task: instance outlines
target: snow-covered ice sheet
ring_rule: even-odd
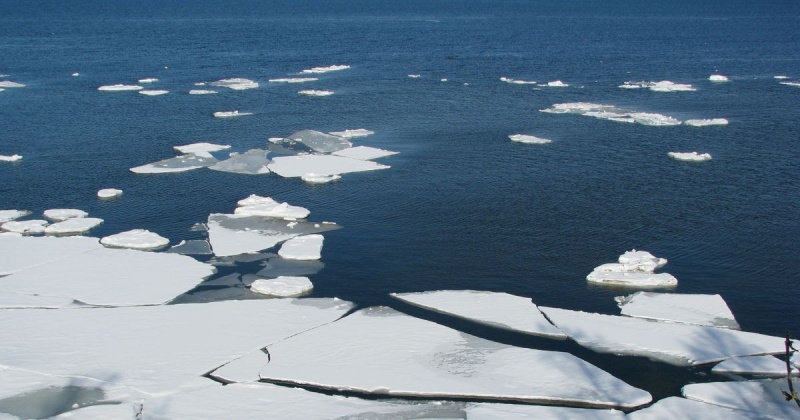
[[[267,158],[267,151],[262,149],[251,149],[244,153],[231,153],[228,159],[219,162],[209,167],[209,169],[217,171],[242,174],[251,175],[257,175],[269,173],[268,165],[269,161]]]
[[[710,326],[735,329],[739,329],[739,326],[726,303],[720,295],[686,294],[657,293],[647,292],[638,292],[634,294],[615,298],[621,310],[621,314],[626,316],[706,326]]]
[[[111,188],[108,188],[104,189],[98,190],[97,194],[98,198],[103,199],[112,199],[121,196],[123,193],[123,191],[119,189]]]
[[[287,298],[288,297],[298,297],[310,293],[313,289],[313,284],[307,277],[293,276],[283,276],[273,279],[258,279],[252,282],[249,287],[253,292],[273,297]]]
[[[208,158],[213,157],[210,152],[216,152],[228,149],[232,147],[229,145],[223,145],[204,142],[200,142],[184,145],[176,146],[172,147],[178,152],[182,154],[191,154]]]
[[[0,308],[5,309],[38,308],[50,308],[54,309],[61,308],[75,307],[81,304],[70,298],[57,297],[34,295],[12,292],[0,292]]]
[[[668,156],[674,160],[690,162],[701,162],[711,160],[712,156],[708,153],[688,152],[668,152]]]
[[[130,169],[130,171],[139,174],[162,173],[168,173],[183,172],[213,165],[217,163],[217,158],[199,156],[192,154],[187,154],[136,167]]]
[[[712,368],[712,373],[721,374],[750,375],[777,377],[786,377],[787,373],[785,362],[771,355],[764,356],[752,356],[736,357],[725,360],[721,362]],[[792,374],[796,376],[798,373],[796,369],[792,369]]]
[[[279,256],[285,259],[296,260],[319,260],[321,257],[321,253],[324,237],[318,234],[312,234],[295,237],[284,242],[278,252]]]
[[[338,175],[346,173],[369,171],[389,168],[389,166],[380,164],[374,162],[337,156],[325,155],[304,155],[302,156],[286,156],[273,158],[269,166],[270,170],[283,177],[300,177],[306,174],[312,174],[325,176]]]
[[[626,418],[629,420],[657,420],[670,419],[693,420],[750,420],[754,418],[752,413],[740,411],[701,402],[678,397],[668,397],[657,402],[649,407],[629,413]]]
[[[43,234],[48,223],[48,221],[39,219],[33,219],[20,221],[14,220],[3,223],[0,227],[3,231],[12,232],[27,235]]]
[[[43,214],[46,219],[53,221],[62,221],[73,218],[82,218],[88,216],[88,213],[82,210],[76,209],[49,209],[45,210]]]
[[[345,157],[362,160],[372,160],[397,154],[399,153],[382,149],[365,146],[357,146],[355,147],[349,148],[334,152],[333,155]]]
[[[389,396],[417,396],[431,398],[463,397],[537,403],[577,404],[595,407],[638,407],[651,401],[649,393],[631,386],[590,364],[570,354],[513,347],[468,335],[434,323],[410,317],[387,308],[375,307],[359,311],[337,321],[267,346],[271,361],[260,373],[262,380]]]
[[[619,316],[613,316],[554,308],[540,307],[540,309],[556,326],[581,345],[597,352],[641,356],[679,366],[692,366],[715,362],[736,356],[771,354],[781,354],[784,350],[783,338],[725,329],[655,321]]]
[[[786,401],[782,394],[781,390],[788,390],[786,379],[773,379],[769,380],[727,382],[717,382],[685,385],[681,390],[684,397],[694,400],[747,412],[753,418],[764,418],[785,419],[798,418],[799,407],[792,401]],[[798,386],[798,382],[794,381],[795,390]]]
[[[527,144],[544,144],[551,143],[553,140],[538,137],[530,135],[520,134],[515,134],[507,136],[509,139],[516,142]]]
[[[302,70],[300,74],[313,74],[324,73],[348,69],[351,67],[348,65],[330,65],[332,66],[320,67],[315,67],[308,69]]]
[[[516,296],[505,293],[465,290],[445,290],[439,291],[412,293],[392,293],[391,296],[408,303],[438,312],[448,314],[490,326],[533,335],[559,339],[566,339],[567,335],[551,324],[542,314],[530,298]]]
[[[724,118],[713,118],[711,119],[692,119],[686,120],[682,123],[685,125],[698,127],[718,125],[726,125],[730,122]]]
[[[100,239],[100,243],[108,247],[121,248],[126,248],[138,250],[144,250],[148,251],[163,248],[169,244],[169,240],[153,232],[143,229],[135,229],[107,236]]]
[[[334,223],[317,223],[302,221],[288,221],[271,217],[224,214],[211,214],[208,219],[209,239],[215,255],[221,257],[249,253],[253,253],[270,248],[284,241],[303,234],[319,233],[340,228]]]
[[[31,214],[31,212],[27,210],[19,210],[14,209],[10,210],[0,210],[0,223],[11,221]]]
[[[0,364],[20,369],[27,369],[54,375],[69,375],[103,380],[111,384],[124,385],[150,395],[163,395],[191,388],[196,389],[199,383],[214,383],[200,376],[242,355],[298,333],[338,319],[352,307],[351,303],[326,299],[271,299],[141,307],[0,311]]]
[[[87,232],[102,223],[104,219],[84,217],[73,218],[51,224],[45,227],[45,234],[50,235],[66,235],[81,234]]]

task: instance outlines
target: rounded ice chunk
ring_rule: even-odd
[[[243,116],[252,115],[252,113],[246,112],[240,112],[237,110],[233,110],[235,111],[224,111],[214,112],[214,117],[221,118],[236,117]]]
[[[77,218],[82,218],[88,216],[88,213],[82,210],[76,209],[51,209],[44,211],[44,217],[50,220],[55,221],[63,221],[68,219]]]
[[[194,95],[195,95],[216,94],[217,92],[213,90],[195,89],[189,91],[189,94]]]
[[[701,162],[711,160],[712,156],[708,153],[704,153],[700,154],[696,152],[668,152],[669,157],[675,160],[690,162]]]
[[[301,179],[305,182],[311,184],[323,184],[327,183],[341,179],[341,175],[336,174],[330,175],[326,175],[311,173],[307,173],[303,175],[302,174]]]
[[[142,86],[134,85],[114,84],[116,85],[107,85],[98,87],[98,91],[136,91],[144,89]]]
[[[544,144],[551,143],[553,140],[542,138],[536,137],[531,135],[519,134],[514,134],[508,136],[510,140],[517,142],[527,144]]]
[[[0,229],[9,232],[13,232],[26,235],[44,234],[45,228],[49,221],[36,219],[35,220],[13,221],[6,222],[0,225]]]
[[[74,77],[76,77],[80,76],[80,73],[79,72],[76,72],[72,73],[73,78]]]
[[[45,227],[45,234],[50,235],[71,235],[84,233],[103,223],[103,219],[95,218],[90,218],[74,218],[55,223]]]
[[[729,80],[728,76],[717,74],[713,74],[709,76],[708,80],[714,82],[728,82]]]
[[[298,94],[310,96],[329,96],[334,94],[334,92],[329,90],[300,90],[302,91],[298,91]]]
[[[251,291],[269,296],[278,297],[297,297],[308,293],[313,290],[313,285],[307,277],[282,276],[274,279],[259,279],[253,282],[250,287]]]
[[[325,73],[334,71],[338,71],[351,68],[349,65],[332,65],[325,67],[315,67],[307,69],[301,71],[302,74],[308,74]]]
[[[278,252],[279,256],[285,259],[298,260],[319,260],[321,257],[321,251],[323,244],[324,236],[317,234],[310,234],[290,239],[283,244]]]
[[[567,87],[570,85],[563,83],[563,82],[559,80],[554,80],[556,81],[551,81],[546,84],[547,87]]]
[[[724,118],[714,118],[712,119],[690,119],[683,122],[684,125],[699,127],[703,126],[722,125],[726,125],[730,122]]]
[[[24,157],[21,155],[15,154],[10,156],[4,155],[0,155],[0,161],[5,162],[15,162],[20,160]]]
[[[148,96],[156,96],[163,95],[169,93],[169,91],[167,90],[141,90],[137,93]]]
[[[122,195],[123,191],[119,189],[109,188],[105,188],[107,189],[102,189],[97,192],[97,194],[98,198],[103,199],[110,199],[118,197]]]
[[[32,213],[27,210],[0,210],[0,223],[2,223],[14,220],[24,216],[30,215]]]
[[[155,250],[165,247],[169,244],[169,240],[157,234],[144,229],[134,229],[132,230],[104,237],[99,242],[105,246],[116,248],[127,248],[146,251]]]

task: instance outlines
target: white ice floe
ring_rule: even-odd
[[[329,72],[343,70],[351,68],[349,65],[332,65],[325,67],[315,67],[307,69],[301,71],[302,74],[310,74],[325,73]]]
[[[300,235],[323,232],[340,228],[335,223],[314,223],[302,221],[289,221],[273,217],[253,216],[238,214],[211,214],[208,219],[209,241],[216,256],[221,257],[258,252],[272,247],[284,241]]]
[[[138,80],[138,83],[142,83],[146,84],[153,83],[157,82],[159,80],[156,78],[144,78]]]
[[[341,176],[337,174],[331,175],[321,175],[314,173],[306,173],[301,176],[301,180],[307,183],[312,184],[324,184],[339,180],[341,179]]]
[[[334,92],[329,90],[303,90],[296,92],[301,95],[314,96],[329,96],[334,94]]]
[[[559,339],[567,339],[566,335],[548,321],[541,313],[531,299],[504,293],[465,290],[461,291],[452,290],[414,293],[392,293],[391,296],[410,304],[442,313],[448,314],[490,326],[533,335]]]
[[[754,414],[678,397],[668,397],[657,402],[649,407],[629,413],[626,418],[629,420],[657,420],[670,419],[693,420],[752,420]]]
[[[198,95],[215,94],[219,92],[213,90],[199,89],[193,89],[188,92],[191,95]]]
[[[800,87],[800,82],[794,81],[790,81],[786,82],[780,82],[780,84],[790,86],[796,87]]]
[[[552,142],[552,140],[538,137],[530,135],[520,134],[514,134],[507,137],[516,142],[527,144],[547,144]]]
[[[137,400],[144,393],[150,396],[162,396],[210,386],[219,386],[200,376],[242,355],[301,332],[338,319],[353,306],[347,302],[324,299],[274,299],[139,307],[46,310],[0,311],[0,364],[54,375],[66,375],[103,381],[101,386],[122,385],[138,391]],[[160,255],[184,259],[189,257],[166,254],[142,254],[151,256]]]
[[[682,393],[685,397],[693,400],[746,412],[752,418],[792,419],[798,417],[799,407],[792,401],[786,401],[781,391],[788,390],[786,379],[772,379],[768,380],[725,382],[716,382],[685,385],[682,389]],[[794,388],[797,389],[797,381]]]
[[[101,238],[100,243],[108,247],[121,248],[126,248],[138,250],[156,250],[164,247],[169,244],[169,240],[157,234],[144,229],[135,229],[108,236]]]
[[[655,92],[669,92],[692,91],[697,90],[692,85],[688,84],[673,83],[675,82],[664,80],[666,81],[650,82],[643,81],[637,82],[627,81],[620,85],[619,88],[632,89],[647,88]]]
[[[634,250],[624,252],[618,259],[618,263],[603,264],[595,268],[587,277],[587,281],[604,285],[634,287],[643,288],[672,287],[677,286],[677,278],[667,273],[654,273],[654,271],[667,263],[666,259],[656,257],[645,251]]]
[[[602,353],[643,356],[652,359],[680,366],[692,366],[715,362],[737,356],[771,354],[781,354],[784,350],[783,338],[718,328],[646,320],[621,316],[613,316],[554,308],[539,307],[552,323],[581,345]]]
[[[653,126],[671,126],[680,125],[681,121],[672,117],[655,113],[632,112],[627,115],[634,120],[634,122],[644,125]]]
[[[272,205],[276,205],[279,203],[273,199],[269,197],[259,196],[255,194],[251,194],[251,195],[245,198],[238,201],[237,206],[241,207],[265,204]]]
[[[0,81],[0,88],[21,88],[26,86],[23,84],[11,81]]]
[[[282,78],[270,79],[267,81],[274,83],[303,83],[315,81],[320,80],[317,78],[310,77],[308,78]]]
[[[80,73],[79,72],[76,72],[72,73],[73,78],[74,77],[76,77],[80,76]]]
[[[639,269],[652,271],[667,265],[668,259],[657,257],[646,251],[633,249],[622,254],[618,257],[618,262],[622,264],[631,264],[636,265]]]
[[[434,323],[414,318],[386,308],[375,307],[359,311],[337,321],[267,346],[271,361],[259,374],[263,380],[369,394],[377,396],[411,396],[437,399],[460,398],[485,399],[599,407],[636,407],[650,402],[651,396],[646,392],[631,386],[571,354],[514,347],[471,336]]]
[[[708,80],[714,82],[728,82],[729,80],[728,76],[717,74],[713,74],[709,76]]]
[[[179,146],[172,147],[177,151],[183,154],[193,154],[197,156],[208,157],[213,157],[210,152],[215,152],[231,148],[231,145],[225,145],[215,144],[204,142],[199,142],[201,143],[196,143]]]
[[[43,214],[46,219],[53,221],[63,221],[68,219],[77,218],[82,218],[88,216],[88,213],[82,210],[76,209],[48,209],[50,210],[45,210]]]
[[[270,173],[268,166],[267,151],[262,149],[251,149],[244,153],[231,153],[228,159],[219,162],[209,167],[209,169],[217,171],[242,174],[255,175]]]
[[[281,203],[274,200],[268,197],[261,197],[252,195],[246,199],[240,201],[240,203],[245,202],[256,202],[254,203],[241,205],[233,212],[238,215],[274,217],[278,218],[303,219],[307,217],[311,213],[308,209],[298,206],[292,206],[285,202]]]
[[[540,86],[555,87],[568,87],[569,85],[559,80],[555,80],[557,81],[552,81]]]
[[[352,145],[348,138],[333,135],[313,130],[300,130],[283,139],[284,142],[295,143],[301,143],[315,152],[320,153],[330,153],[350,148]]]
[[[446,82],[449,80],[446,78],[442,78],[441,77],[440,82]]]
[[[653,126],[672,126],[681,124],[680,120],[662,114],[639,112],[620,109],[612,105],[588,103],[582,102],[576,102],[572,103],[567,103],[555,104],[548,108],[540,110],[540,112],[563,114],[569,113],[588,116],[601,119],[617,122],[636,123]]]
[[[15,155],[0,155],[0,162],[15,162],[20,160],[24,157],[23,156],[18,154],[13,154]]]
[[[746,375],[751,375],[777,377],[786,377],[787,373],[785,362],[771,355],[764,356],[752,356],[736,357],[725,360],[721,362],[712,368],[712,373],[721,374]],[[792,374],[796,376],[798,375],[797,369],[793,369]]]
[[[376,132],[369,130],[361,128],[362,129],[347,129],[343,131],[335,132],[329,132],[328,134],[349,139],[350,138],[364,137],[372,135]]]
[[[0,281],[0,292],[67,298],[94,305],[142,305],[162,303],[190,289],[215,272],[214,267],[182,255],[159,253],[148,253],[132,250],[104,248],[95,238],[74,236],[70,237],[18,238],[0,238],[0,248],[4,254],[21,255],[26,251],[38,254],[39,261],[23,257],[28,262],[10,268],[15,271]]]
[[[382,149],[365,146],[357,146],[355,147],[349,148],[334,152],[333,155],[356,159],[363,160],[372,160],[397,154],[399,153]]]
[[[285,259],[296,260],[319,260],[321,257],[321,253],[324,237],[318,234],[312,234],[295,237],[284,242],[278,252],[279,256]]]
[[[35,219],[36,220],[12,221],[4,222],[0,227],[3,231],[12,232],[27,235],[43,234],[48,221]]]
[[[787,79],[790,77],[786,75],[777,75],[773,77],[775,78],[774,79],[782,80]]]
[[[675,160],[689,162],[702,162],[707,161],[712,159],[712,157],[709,153],[687,152],[668,152],[669,157]]]
[[[101,199],[111,199],[116,198],[122,195],[123,191],[119,189],[111,188],[105,188],[107,189],[102,189],[97,192],[97,197]]]
[[[537,82],[535,81],[531,81],[521,80],[504,77],[500,77],[500,80],[506,83],[513,84],[537,84]]]
[[[138,93],[143,95],[150,96],[158,96],[163,95],[169,93],[169,91],[167,90],[139,90]]]
[[[45,234],[50,235],[71,235],[84,233],[103,223],[103,219],[84,217],[79,218],[74,218],[54,223],[45,227]]]
[[[418,78],[422,76],[419,74],[408,74],[407,77],[412,78]]]
[[[301,296],[310,293],[313,289],[313,285],[307,277],[282,276],[274,279],[260,279],[253,282],[250,286],[250,290],[257,293],[273,297],[288,298]]]
[[[214,82],[208,83],[213,86],[225,87],[234,90],[241,90],[254,89],[259,87],[258,83],[249,79],[243,78],[232,78],[228,79],[224,79]]]
[[[698,325],[735,329],[739,329],[739,326],[727,305],[720,295],[684,294],[638,292],[632,295],[616,297],[616,301],[621,310],[622,315],[633,317]]]
[[[700,127],[705,126],[722,125],[726,125],[730,122],[724,118],[714,118],[712,119],[690,119],[683,122],[684,125]]]
[[[247,112],[240,112],[237,110],[233,110],[235,111],[221,111],[215,112],[214,111],[213,116],[219,118],[226,118],[253,115],[253,113]]]
[[[194,154],[187,154],[136,167],[130,169],[131,172],[142,174],[170,173],[183,172],[197,169],[214,165],[218,162],[216,158],[210,157],[198,156]]]
[[[0,210],[0,223],[2,223],[18,219],[18,218],[26,216],[31,214],[31,212],[27,210]]]
[[[304,155],[302,156],[293,156],[277,157],[273,158],[269,166],[270,170],[283,177],[301,177],[307,174],[314,174],[324,176],[338,175],[346,173],[388,169],[389,166],[362,160],[330,155]]]
[[[98,91],[136,91],[144,89],[142,86],[134,85],[114,84],[116,85],[107,85],[98,87]]]

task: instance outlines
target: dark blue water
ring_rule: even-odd
[[[666,269],[680,280],[676,293],[719,293],[725,298],[744,330],[780,335],[788,328],[800,332],[798,239],[800,208],[800,89],[779,84],[772,76],[786,74],[800,80],[800,4],[793,1],[681,1],[659,4],[629,1],[255,1],[23,2],[4,0],[0,4],[0,72],[28,87],[0,92],[0,154],[23,154],[21,164],[0,164],[0,208],[81,208],[106,222],[91,233],[99,237],[134,228],[150,229],[176,242],[196,236],[187,229],[213,212],[231,212],[239,198],[255,193],[309,208],[314,220],[333,220],[345,228],[325,235],[324,270],[313,277],[315,296],[336,296],[366,305],[387,303],[387,293],[444,289],[494,290],[529,296],[539,305],[615,313],[613,297],[628,291],[589,286],[584,277],[595,267],[634,247],[671,260]],[[173,156],[172,146],[202,141],[230,144],[238,151],[265,146],[266,139],[304,129],[331,131],[364,127],[377,133],[354,143],[402,152],[382,160],[391,170],[345,175],[340,183],[318,186],[270,175],[253,177],[204,170],[172,175],[134,175],[128,168]],[[557,102],[593,102],[687,118],[728,118],[731,124],[720,127],[652,127],[538,112]],[[260,89],[205,96],[187,95],[194,83],[241,76],[261,82]],[[315,66],[350,64],[349,70],[321,75],[319,81],[304,85],[270,84],[266,81]],[[134,83],[145,76],[161,79],[153,88],[171,90],[162,97],[96,91],[101,84]],[[696,92],[663,93],[618,89],[622,81],[663,80],[694,84]],[[701,165],[668,160],[667,151],[709,151],[715,159]],[[544,82],[560,79],[571,87],[538,89],[499,82],[502,76]],[[508,134],[525,133],[553,139],[550,145],[534,146],[509,142]],[[106,202],[97,201],[95,191],[106,186],[124,189],[123,199]],[[335,95],[321,99],[297,96],[299,88],[334,89]],[[232,120],[213,119],[212,112],[237,109],[256,115]],[[706,79],[715,72],[730,76],[732,82],[715,85]]]

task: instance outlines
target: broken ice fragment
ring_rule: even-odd
[[[308,217],[310,211],[305,208],[297,206],[292,206],[287,203],[280,203],[269,197],[263,197],[253,194],[245,199],[241,200],[237,203],[239,207],[235,210],[235,214],[253,216],[263,216],[281,218],[285,218],[300,219]]]
[[[512,84],[537,84],[537,82],[535,81],[518,80],[510,78],[504,77],[500,77],[500,80],[507,83]]]
[[[664,258],[655,257],[650,253],[646,251],[639,251],[632,249],[631,251],[627,251],[618,257],[618,262],[622,264],[635,265],[638,269],[651,272],[666,265],[668,260]]]
[[[210,90],[198,89],[194,89],[189,91],[190,96],[191,95],[199,95],[216,94],[217,92],[218,91]]]
[[[136,91],[144,89],[142,86],[132,85],[117,84],[113,85],[100,86],[98,89],[100,91]]]
[[[219,118],[226,118],[244,116],[253,115],[253,113],[245,112],[240,112],[237,110],[233,110],[235,111],[223,111],[215,112],[214,111],[213,116]]]
[[[389,168],[389,166],[378,164],[371,161],[366,161],[338,156],[326,155],[304,155],[302,156],[293,156],[275,157],[270,164],[268,169],[283,177],[301,177],[307,174],[312,174],[328,176],[354,172],[370,171]]]
[[[215,86],[225,87],[229,88],[233,90],[244,90],[258,88],[259,84],[249,79],[241,78],[232,78],[228,79],[224,79],[214,82],[209,83],[210,85]]]
[[[87,212],[77,209],[51,209],[44,211],[44,217],[52,221],[62,221],[73,218],[80,218],[88,216]]]
[[[301,73],[304,74],[325,73],[329,72],[342,70],[351,68],[349,65],[332,65],[325,67],[315,67],[308,69],[302,70]]]
[[[0,162],[15,162],[20,160],[24,157],[21,155],[15,154],[13,155],[0,155]]]
[[[614,286],[623,286],[641,288],[670,288],[677,286],[677,279],[670,274],[666,273],[623,272],[615,272],[611,271],[605,272],[600,272],[594,271],[586,277],[588,282]]]
[[[717,74],[713,74],[709,76],[708,80],[714,82],[728,82],[729,80],[728,76]]]
[[[712,373],[720,374],[753,375],[775,377],[785,377],[787,373],[785,362],[771,355],[764,356],[752,356],[734,357],[723,361],[718,364],[712,369]],[[793,370],[793,375],[798,375],[797,371]]]
[[[164,247],[169,244],[169,240],[157,234],[144,229],[134,229],[128,231],[104,237],[99,242],[105,246],[117,248],[126,248],[149,251],[156,250]]]
[[[648,88],[652,91],[657,92],[668,92],[691,91],[697,90],[690,84],[680,84],[665,80],[666,81],[652,82],[644,82],[646,81],[636,82],[627,81],[618,87],[629,89],[644,88]]]
[[[544,85],[539,85],[541,86],[554,87],[568,87],[569,85],[562,82],[563,81],[557,80],[555,81],[551,81]]]
[[[11,221],[31,214],[31,212],[26,210],[0,210],[0,223]]]
[[[668,152],[669,157],[675,160],[689,162],[701,162],[711,160],[712,156],[708,153],[686,152]]]
[[[296,142],[301,143],[308,147],[315,152],[324,153],[329,153],[338,151],[352,147],[352,143],[345,138],[312,130],[302,130],[292,134],[285,139],[291,142]]]
[[[356,146],[331,153],[334,155],[362,160],[372,160],[397,154],[399,152],[395,152],[381,149],[365,146]]]
[[[331,175],[321,175],[313,173],[308,173],[301,176],[301,179],[305,182],[311,184],[323,184],[327,183],[341,179],[341,176],[337,174]]]
[[[284,259],[297,260],[319,260],[321,257],[321,250],[323,245],[324,237],[318,234],[310,234],[297,237],[290,239],[283,243],[277,254]]]
[[[551,143],[553,140],[541,138],[530,135],[520,134],[514,134],[508,136],[511,140],[516,142],[528,144],[544,144]]]
[[[786,82],[780,82],[780,84],[790,86],[796,87],[800,87],[800,82],[793,81],[790,81]]]
[[[158,79],[156,78],[143,78],[145,79],[140,79],[139,78],[138,83],[146,83],[144,84],[154,83],[158,81]]]
[[[620,109],[612,105],[597,104],[580,102],[568,103],[554,104],[549,108],[540,110],[540,112],[562,114],[569,113],[583,115],[616,122],[637,123],[644,125],[657,126],[672,126],[682,124],[679,120],[662,114],[638,112]]]
[[[303,90],[296,92],[301,95],[312,96],[329,96],[334,94],[334,91],[326,90]]]
[[[105,189],[100,189],[97,193],[98,198],[103,199],[109,199],[116,198],[122,195],[123,191],[119,189],[109,188]]]
[[[51,224],[45,228],[45,234],[50,235],[71,235],[84,233],[103,223],[103,219],[84,217],[79,218],[73,218]]]
[[[260,279],[255,281],[250,285],[250,289],[254,292],[268,296],[285,298],[301,296],[311,292],[313,289],[313,285],[307,277],[296,277],[283,276],[273,279]]]
[[[284,241],[303,234],[319,233],[340,228],[335,224],[320,224],[301,221],[288,221],[272,217],[252,216],[232,214],[211,214],[208,220],[209,240],[216,256],[221,257],[249,253],[253,253],[270,248]]]
[[[13,232],[25,235],[43,234],[45,231],[45,227],[49,222],[45,220],[27,220],[23,221],[9,221],[0,225],[0,229],[9,232]]]
[[[690,119],[683,122],[684,125],[699,127],[705,126],[722,125],[726,125],[729,123],[727,119],[723,118],[714,118],[712,119]]]
[[[228,149],[232,146],[228,145],[222,145],[209,143],[205,142],[196,143],[172,147],[177,151],[183,154],[191,154],[208,158],[214,157],[210,153]]]
[[[131,172],[142,174],[169,173],[183,172],[210,166],[218,162],[216,158],[199,156],[192,154],[188,154],[136,167],[130,169]]]
[[[18,88],[25,87],[25,85],[23,84],[10,81],[0,81],[0,88]]]
[[[739,329],[739,326],[727,305],[720,295],[683,294],[638,292],[634,294],[615,298],[621,310],[622,315],[641,318],[690,324],[735,329]]]
[[[374,134],[374,131],[369,130],[365,129],[345,129],[347,130],[336,132],[329,132],[329,134],[345,138],[349,138],[364,137],[369,136]]]
[[[143,95],[150,96],[158,96],[163,95],[169,93],[169,91],[167,90],[139,90],[138,93]]]
[[[269,173],[268,165],[269,161],[266,156],[268,152],[262,149],[251,149],[244,153],[231,153],[229,158],[219,162],[209,167],[209,169],[217,171],[242,174],[251,175],[256,175]]]

